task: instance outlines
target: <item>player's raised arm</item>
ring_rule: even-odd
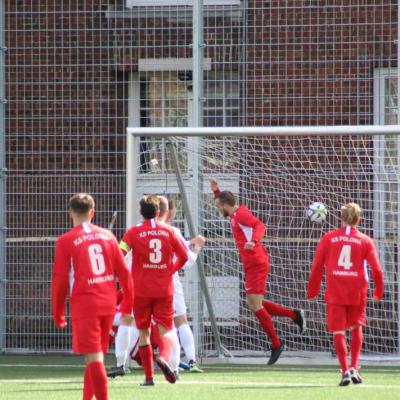
[[[374,245],[372,238],[369,242],[369,244],[366,259],[368,263],[371,268],[371,272],[373,281],[374,281],[375,287],[373,295],[373,299],[377,301],[381,300],[383,296],[384,288],[383,275],[381,266],[379,260],[375,245]]]
[[[214,196],[218,196],[221,192],[220,188],[218,186],[217,180],[213,178],[211,178],[210,181],[211,190],[213,191],[214,195]]]
[[[56,244],[55,258],[52,275],[52,288],[51,292],[53,317],[55,324],[58,328],[64,328],[66,325],[65,310],[65,306],[69,285],[69,274],[71,266],[71,258],[66,249],[62,239],[59,239]]]
[[[319,295],[321,283],[323,276],[325,264],[326,252],[326,240],[325,235],[319,243],[317,247],[309,278],[307,289],[307,299],[310,300]]]

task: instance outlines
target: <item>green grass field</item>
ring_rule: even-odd
[[[139,369],[124,377],[109,381],[110,400],[154,400],[158,399],[177,400],[197,399],[202,400],[277,400],[281,399],[312,400],[347,400],[383,400],[400,399],[400,367],[364,367],[362,373],[365,383],[361,385],[342,388],[337,386],[339,379],[338,367],[332,366],[320,366],[310,365],[292,366],[279,364],[272,367],[249,365],[205,365],[205,374],[182,373],[181,379],[174,385],[167,384],[161,375],[156,374],[156,387],[138,387],[143,378],[142,373]],[[82,385],[83,365],[81,357],[39,356],[0,356],[0,400],[81,400]],[[111,358],[106,362],[112,364]]]

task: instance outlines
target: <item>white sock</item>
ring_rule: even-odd
[[[184,350],[186,356],[188,360],[189,361],[194,360],[192,361],[196,362],[195,347],[193,333],[188,324],[183,324],[178,327],[179,338],[180,342]]]
[[[171,331],[171,336],[173,341],[173,345],[171,357],[169,362],[170,366],[173,370],[177,370],[179,366],[180,360],[180,345],[176,330],[175,328]]]
[[[138,345],[139,335],[139,331],[135,326],[131,326],[130,329],[130,342],[129,347],[127,352],[126,367],[129,368],[131,367],[131,363],[132,361],[130,356],[133,349],[133,357],[137,352],[139,347]]]
[[[123,325],[119,327],[115,341],[115,353],[117,360],[117,366],[124,366],[127,358],[129,346],[130,344],[130,328],[132,327]]]

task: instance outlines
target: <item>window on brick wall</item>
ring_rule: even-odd
[[[190,6],[193,4],[193,0],[155,0],[151,1],[147,0],[126,0],[126,7],[129,8],[140,6],[153,6],[151,7],[158,6]],[[240,5],[240,0],[204,0],[204,5],[207,6],[211,5],[213,6],[236,5]]]
[[[156,71],[142,73],[137,79],[137,90],[141,92],[131,95],[140,99],[136,107],[140,108],[137,113],[140,117],[139,121],[132,121],[130,126],[153,127],[163,126],[168,127],[183,127],[191,125],[192,105],[192,85],[190,72],[184,73],[176,71]],[[238,74],[233,72],[219,73],[207,70],[204,81],[204,96],[206,100],[204,104],[204,125],[209,127],[238,126],[240,89],[238,82]],[[152,138],[141,143],[146,147],[148,158],[160,160],[160,163],[156,165],[143,161],[144,168],[158,168],[170,170],[169,160],[164,139]],[[179,152],[181,166],[185,171],[187,167],[187,154],[184,148],[185,142],[181,141]],[[234,159],[230,165],[219,165],[220,172],[225,173],[234,169]],[[231,140],[221,137],[221,148],[229,148],[234,145]],[[205,168],[209,169],[213,167],[206,164]]]

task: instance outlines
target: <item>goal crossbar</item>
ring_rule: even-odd
[[[129,127],[127,129],[128,135],[137,136],[155,136],[159,137],[178,136],[214,136],[218,137],[231,136],[239,136],[243,137],[256,136],[346,136],[383,135],[400,135],[400,125],[344,125],[342,126],[307,126],[295,127],[291,126],[279,127],[202,127],[153,127],[149,128]]]

